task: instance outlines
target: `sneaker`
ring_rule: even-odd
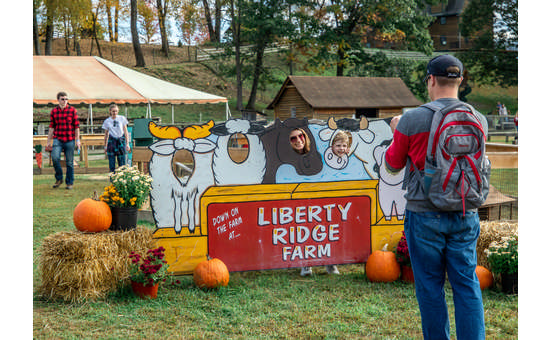
[[[312,268],[310,267],[303,267],[302,266],[300,275],[303,276],[307,276],[312,275]]]
[[[67,185],[66,188],[67,190],[71,190],[73,187],[73,185]]]
[[[57,188],[62,184],[62,180],[57,180],[53,186],[53,188]]]
[[[328,274],[340,274],[338,269],[336,265],[327,265],[326,268]]]

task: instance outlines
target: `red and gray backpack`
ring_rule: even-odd
[[[429,200],[438,208],[445,211],[464,211],[478,208],[486,201],[489,191],[490,163],[485,153],[485,145],[487,126],[480,114],[469,104],[461,102],[444,107],[437,106],[434,102],[422,105],[434,111],[430,132],[424,172],[424,191]]]

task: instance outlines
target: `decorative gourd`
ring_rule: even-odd
[[[386,244],[382,250],[374,251],[368,258],[366,264],[366,277],[372,282],[392,282],[398,279],[400,275],[400,267],[393,252],[387,250],[388,245]]]
[[[475,271],[479,281],[481,290],[483,290],[492,286],[493,282],[493,275],[491,271],[486,268],[482,266],[477,266]]]
[[[212,259],[209,259],[202,262],[197,265],[194,270],[193,277],[195,284],[200,288],[216,288],[222,286],[227,286],[229,281],[229,273],[227,268],[225,264],[220,260],[216,258]]]
[[[88,232],[99,232],[107,230],[110,226],[112,221],[112,216],[110,208],[105,202],[99,200],[96,192],[94,190],[94,196],[80,201],[73,212],[73,221],[75,226],[79,231]]]

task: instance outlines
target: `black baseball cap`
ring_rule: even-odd
[[[450,78],[458,78],[462,76],[463,70],[463,65],[461,61],[452,55],[445,54],[436,57],[430,60],[427,66],[427,73],[425,79],[426,82],[428,75],[440,76]],[[447,68],[451,66],[456,66],[459,68],[459,72],[447,72]]]

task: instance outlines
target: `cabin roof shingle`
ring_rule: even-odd
[[[283,94],[288,85],[294,85],[299,93],[306,102],[314,108],[378,108],[401,107],[410,107],[417,106],[422,104],[411,92],[400,78],[382,77],[335,77],[313,76],[288,76],[274,99],[267,108],[272,110]]]

